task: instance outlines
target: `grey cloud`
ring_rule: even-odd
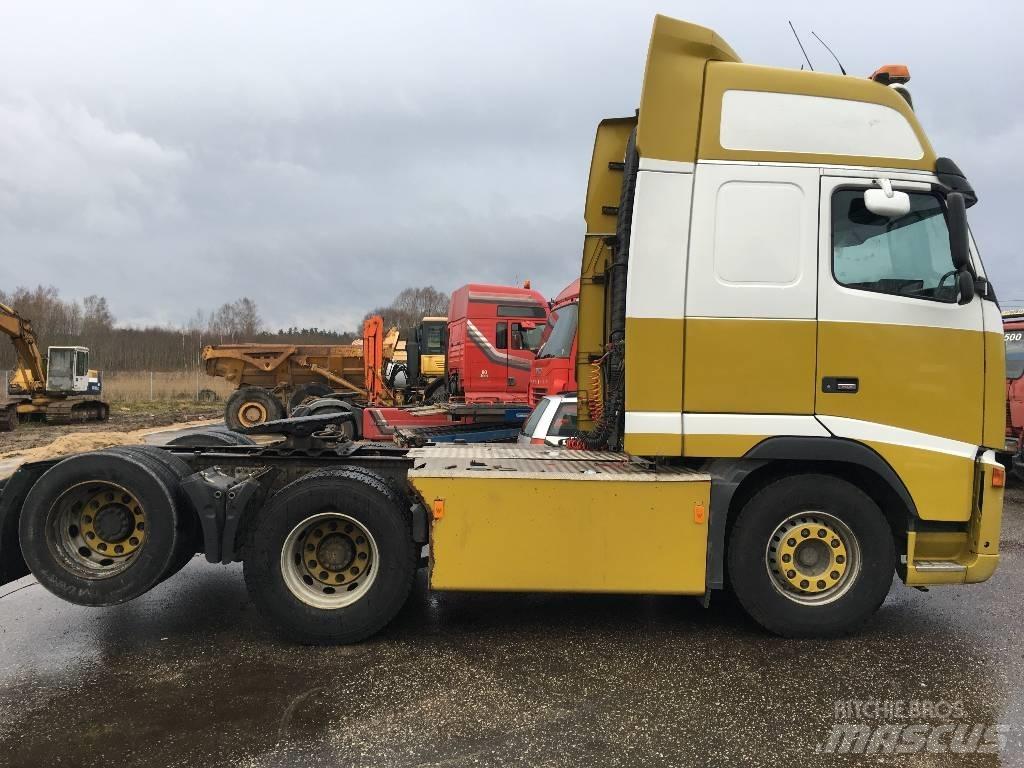
[[[528,279],[552,296],[578,271],[583,198],[594,126],[602,116],[629,114],[637,103],[651,19],[659,11],[714,27],[749,61],[791,67],[800,62],[784,19],[825,36],[852,73],[866,74],[883,62],[901,60],[911,65],[916,104],[939,152],[958,159],[982,194],[971,222],[1002,296],[1024,298],[1024,281],[1016,272],[1015,204],[1023,113],[1018,99],[1023,57],[1012,37],[1021,13],[1014,6],[911,2],[890,8],[886,18],[856,7],[798,3],[515,3],[259,4],[255,3],[139,5],[6,5],[0,13],[0,285],[53,282],[69,297],[103,292],[124,322],[182,322],[196,309],[250,294],[270,323],[348,327],[406,285],[431,283],[445,291],[473,278],[503,282]],[[813,43],[808,47],[819,68],[832,63]]]

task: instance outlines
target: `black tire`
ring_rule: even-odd
[[[257,387],[244,387],[233,392],[226,403],[225,414],[225,420],[229,428],[236,431],[268,421],[284,418],[284,407],[274,394],[267,390]],[[250,411],[249,405],[253,413],[260,414],[256,419],[247,415]]]
[[[185,461],[160,447],[140,444],[136,445],[113,447],[109,451],[131,454],[151,463],[154,469],[162,473],[165,481],[173,492],[180,531],[175,554],[167,571],[161,581],[168,579],[182,569],[202,547],[202,534],[200,521],[191,501],[182,486],[182,481],[194,472]]]
[[[295,390],[289,400],[288,407],[289,414],[307,399],[312,398],[321,398],[330,396],[333,392],[332,388],[323,382],[311,382],[300,386]]]
[[[427,386],[424,390],[423,396],[424,402],[431,403],[438,403],[445,402],[448,398],[448,392],[446,387],[444,378],[438,378]]]
[[[122,603],[141,595],[164,579],[180,550],[182,530],[172,485],[154,460],[131,452],[105,450],[72,456],[53,466],[39,478],[26,497],[19,524],[19,537],[25,561],[40,584],[63,599],[79,605],[106,606]],[[143,545],[114,568],[94,554],[79,559],[90,563],[84,567],[54,531],[64,531],[57,525],[62,515],[71,513],[76,498],[89,496],[95,488],[115,485],[131,494],[145,512]]]
[[[18,427],[18,416],[16,406],[12,405],[4,410],[0,415],[0,432],[13,431]]]
[[[332,397],[328,397],[305,403],[298,407],[293,416],[303,416],[322,415],[334,413],[353,413],[353,420],[344,422],[340,426],[340,431],[350,440],[358,439],[361,413],[355,406],[338,398]]]
[[[729,578],[735,594],[748,614],[768,631],[787,637],[826,637],[846,634],[856,629],[879,608],[890,589],[895,571],[896,555],[892,532],[878,505],[861,490],[847,481],[830,475],[806,474],[780,479],[762,488],[742,508],[732,529],[727,550]],[[801,537],[820,530],[814,520],[825,520],[832,530],[847,531],[836,535],[841,539],[853,538],[858,549],[859,569],[853,566],[853,548],[838,550],[847,553],[842,562],[849,566],[848,570],[831,570],[833,574],[842,572],[843,578],[835,586],[810,597],[796,588],[786,590],[776,585],[784,579],[781,573],[776,578],[769,569],[770,545],[777,548],[780,541],[801,542]],[[795,518],[792,539],[787,535],[773,539],[779,526],[798,513],[806,516]],[[816,603],[798,602],[798,596],[821,601]],[[826,572],[837,566],[833,562],[823,567]],[[830,532],[822,541],[832,541]],[[815,539],[811,534],[806,543]]]
[[[255,445],[255,441],[246,435],[240,433],[224,431],[209,430],[202,432],[181,435],[167,442],[166,446],[181,447],[198,447],[203,448],[224,446]]]
[[[244,576],[248,591],[261,614],[286,638],[305,644],[341,644],[358,642],[378,632],[392,620],[408,598],[417,566],[418,547],[412,541],[410,516],[400,498],[382,478],[370,472],[344,469],[314,472],[286,486],[259,512],[243,558]],[[325,512],[345,514],[368,532],[377,549],[375,576],[358,599],[349,605],[327,609],[311,605],[296,595],[288,585],[282,564],[282,551],[293,533],[301,530],[303,522]]]

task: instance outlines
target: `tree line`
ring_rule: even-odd
[[[292,327],[271,330],[266,327],[255,301],[245,296],[210,311],[198,310],[183,326],[119,326],[106,297],[91,295],[80,301],[62,298],[55,286],[38,286],[34,288],[19,287],[10,292],[0,291],[0,302],[13,308],[31,322],[42,354],[48,346],[75,345],[89,347],[92,367],[109,371],[158,371],[189,370],[201,365],[201,349],[206,345],[246,342],[292,344],[347,344],[361,336],[361,330],[335,330],[318,328]],[[383,314],[386,327],[397,325],[409,333],[418,316],[447,313],[447,296],[429,287],[404,289],[389,306],[379,308],[368,314]],[[0,370],[11,370],[16,363],[13,346],[0,337]]]

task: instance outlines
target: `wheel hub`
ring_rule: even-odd
[[[261,403],[253,401],[244,402],[239,410],[239,420],[246,426],[252,426],[263,423],[268,420],[268,413],[266,407]]]
[[[371,552],[369,540],[359,526],[341,519],[328,519],[311,526],[302,537],[301,545],[304,567],[309,576],[319,583],[333,587],[344,587],[356,581],[370,566]]]
[[[826,597],[844,585],[850,566],[850,541],[852,534],[846,526],[831,516],[817,513],[792,515],[777,528],[768,545],[766,558],[769,570],[778,585],[798,598],[817,598]]]
[[[70,541],[78,540],[86,546],[78,550],[82,557],[88,557],[89,551],[105,558],[122,558],[133,554],[143,543],[145,536],[145,516],[142,507],[132,494],[118,488],[106,488],[94,493],[86,501],[73,504],[66,534]]]
[[[109,542],[119,542],[127,538],[134,526],[130,510],[122,504],[115,503],[101,509],[95,516],[95,530],[98,536]]]

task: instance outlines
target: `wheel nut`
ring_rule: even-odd
[[[840,576],[839,572],[837,571],[832,571],[830,574],[830,578],[834,580],[838,580]]]
[[[817,584],[818,589],[824,589],[826,586],[826,582],[823,580],[819,580],[818,579]]]

